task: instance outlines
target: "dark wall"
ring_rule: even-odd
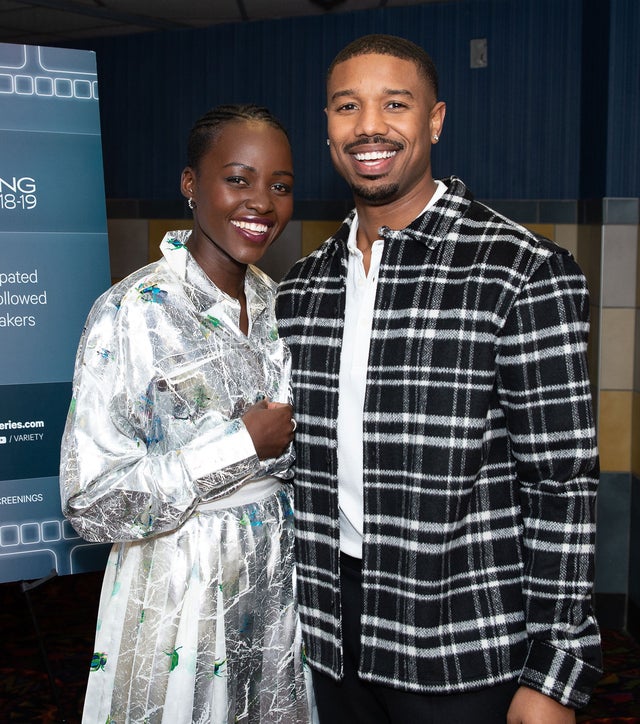
[[[640,2],[636,0],[611,0],[610,60],[608,70],[609,100],[608,109],[607,197],[640,197]]]
[[[193,121],[211,106],[223,102],[248,101],[268,105],[290,129],[295,156],[297,200],[347,200],[350,193],[331,167],[325,141],[324,78],[327,65],[338,50],[355,37],[372,32],[395,33],[420,43],[433,57],[441,73],[441,97],[448,105],[444,134],[433,155],[436,176],[460,175],[480,199],[577,199],[583,189],[603,188],[608,196],[640,196],[638,105],[640,2],[630,0],[602,0],[610,17],[611,49],[599,53],[616,73],[603,105],[585,103],[592,114],[589,132],[606,147],[596,163],[584,163],[594,144],[581,142],[584,84],[607,69],[584,74],[583,36],[594,37],[594,22],[589,23],[591,0],[459,0],[425,5],[213,27],[205,30],[165,32],[95,40],[82,45],[97,51],[106,185],[108,198],[173,199],[179,196],[178,180],[184,161],[186,136]],[[470,69],[470,39],[488,38],[488,68]],[[602,176],[606,167],[607,184],[585,184],[584,172]],[[621,155],[624,170],[607,149],[608,136]],[[629,83],[636,87],[631,101]]]

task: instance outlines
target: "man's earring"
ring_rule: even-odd
[[[330,146],[330,139],[327,138],[326,141],[327,146]]]
[[[196,205],[192,197],[189,197],[187,201],[187,206],[188,204],[189,209],[193,211],[196,207]]]
[[[436,132],[434,135],[433,133],[433,141],[436,142],[439,140],[439,136]]]

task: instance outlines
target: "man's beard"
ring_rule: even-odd
[[[399,184],[395,183],[372,188],[351,184],[352,192],[355,196],[373,205],[381,205],[390,201],[396,198],[399,188]]]

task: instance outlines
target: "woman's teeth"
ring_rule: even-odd
[[[241,229],[260,234],[268,232],[268,226],[264,224],[255,223],[251,222],[237,221],[230,222],[235,226]]]

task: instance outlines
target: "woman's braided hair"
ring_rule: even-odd
[[[187,166],[197,170],[199,162],[217,136],[222,127],[228,123],[238,121],[256,121],[266,123],[280,130],[288,137],[287,131],[281,123],[267,108],[253,104],[224,104],[210,110],[197,120],[190,132],[187,144]]]

